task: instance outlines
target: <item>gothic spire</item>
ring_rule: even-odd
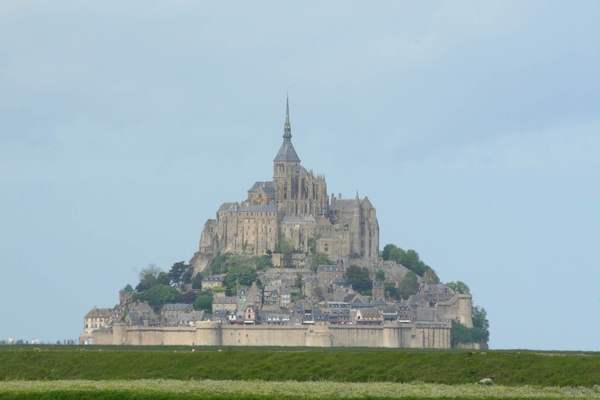
[[[289,115],[289,94],[286,97],[286,117],[284,125],[284,129],[283,142],[275,159],[274,158],[274,162],[281,162],[279,161],[299,163],[300,160],[295,150],[291,141],[291,125]],[[287,92],[289,93],[289,87]]]
[[[289,114],[289,89],[288,87],[288,92],[286,95],[286,118],[284,124],[284,133],[283,137],[286,138],[290,138],[292,137],[291,132],[291,126]]]

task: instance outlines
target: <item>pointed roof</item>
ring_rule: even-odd
[[[297,162],[301,162],[295,150],[291,141],[291,124],[289,116],[289,96],[286,96],[286,118],[284,124],[284,134],[283,136],[284,140],[280,148],[274,161]]]

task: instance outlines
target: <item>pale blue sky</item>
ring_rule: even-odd
[[[128,283],[135,284],[138,270],[153,262],[167,269],[176,261],[188,261],[197,248],[202,226],[223,201],[243,200],[253,182],[272,178],[272,160],[282,140],[286,87],[290,87],[293,142],[305,167],[326,175],[329,192],[368,195],[377,209],[381,230],[381,249],[387,242],[416,250],[444,281],[463,280],[471,287],[475,302],[488,310],[492,348],[573,349],[598,350],[600,294],[599,241],[600,105],[600,1],[561,2],[258,2],[134,1],[42,2],[2,1],[0,5],[0,275],[0,337],[49,340],[75,339],[82,331],[83,316],[93,305],[111,307],[118,301],[118,290]]]

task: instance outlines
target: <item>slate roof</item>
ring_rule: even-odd
[[[236,204],[233,202],[224,202],[220,207],[218,211],[223,211],[228,210],[233,206]]]
[[[165,304],[163,307],[163,311],[186,311],[193,307],[189,304],[186,304],[176,303],[174,304]]]
[[[260,187],[266,188],[267,187],[273,187],[273,182],[271,181],[257,181],[252,187],[250,190],[255,190],[259,188]]]
[[[104,318],[109,318],[111,315],[112,309],[110,308],[99,308],[95,307],[85,315],[85,318],[99,318],[97,317]]]
[[[301,162],[294,148],[290,138],[285,138],[274,160],[275,162],[279,161],[292,162]]]
[[[234,205],[228,209],[228,212],[277,212],[278,210],[276,204],[271,204],[267,205],[251,205],[247,206],[243,205]]]
[[[332,202],[330,206],[330,210],[335,211],[351,211],[353,210],[356,203],[356,199],[337,199]]]
[[[315,223],[316,221],[311,215],[303,217],[290,216],[286,216],[282,219],[282,223]]]

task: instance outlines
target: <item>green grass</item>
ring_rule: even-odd
[[[482,352],[441,350],[437,351],[361,349],[339,349],[223,348],[195,347],[195,353],[188,347],[62,346],[0,346],[0,381],[21,380],[136,380],[145,379],[204,380],[319,381],[348,382],[420,382],[450,385],[475,383],[486,377],[493,377],[497,385],[514,386],[524,385],[565,387],[570,386],[590,387],[600,383],[600,353],[569,352],[490,351]]]
[[[325,399],[357,398],[389,399],[393,398],[416,399],[428,398],[441,399],[490,399],[494,398],[515,399],[534,398],[557,399],[600,399],[600,390],[585,388],[543,388],[527,386],[518,387],[470,385],[447,385],[416,383],[410,384],[376,383],[301,382],[227,381],[211,381],[145,380],[121,381],[10,381],[0,382],[0,398],[40,399],[100,399],[111,398],[134,399],[198,399],[202,398],[219,399],[235,398],[298,399],[314,398]]]

